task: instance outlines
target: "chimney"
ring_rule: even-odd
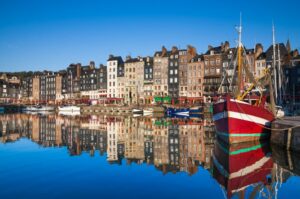
[[[172,49],[172,53],[176,53],[178,50],[179,49],[175,46],[173,46]]]
[[[91,69],[94,69],[95,67],[95,62],[94,61],[90,61],[90,64],[89,65]]]
[[[255,47],[255,58],[256,60],[258,56],[262,53],[263,53],[263,47],[261,43],[257,43]]]
[[[126,56],[126,61],[130,60],[131,58],[131,56],[129,55]]]
[[[166,50],[165,46],[162,46],[162,55],[160,56],[164,57],[167,53],[167,48]]]

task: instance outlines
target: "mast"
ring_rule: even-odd
[[[242,16],[240,13],[240,24],[237,28],[238,34],[239,34],[238,41],[238,51],[237,55],[238,73],[238,88],[237,97],[243,89],[243,84],[242,73],[243,67],[242,50],[243,50],[242,43]]]
[[[275,99],[276,103],[278,98],[277,81],[277,77],[276,62],[276,51],[275,36],[275,31],[274,22],[272,26],[273,40],[273,68],[274,84]]]
[[[279,89],[278,87],[279,95],[279,104],[282,105],[282,89],[283,91],[282,86],[282,77],[281,64],[280,49],[280,45],[278,44],[278,66],[277,64],[278,68],[278,85]]]
[[[72,100],[73,96],[73,82],[72,71],[70,71],[71,77],[71,96],[70,96]]]

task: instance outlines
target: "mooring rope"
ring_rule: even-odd
[[[280,128],[271,128],[267,127],[264,125],[262,125],[252,120],[252,118],[250,118],[248,114],[244,112],[244,110],[240,107],[239,102],[238,104],[235,100],[235,102],[240,110],[247,116],[249,120],[259,126],[268,130],[277,131],[284,131],[300,127],[300,125],[292,126],[294,127]]]

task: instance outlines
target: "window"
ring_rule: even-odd
[[[170,83],[173,83],[173,78],[170,78]]]
[[[175,77],[174,80],[175,83],[179,82],[178,81],[177,77]]]
[[[170,75],[174,74],[173,73],[173,70],[170,70]]]
[[[178,70],[176,68],[174,71],[174,74],[177,74],[178,72]]]

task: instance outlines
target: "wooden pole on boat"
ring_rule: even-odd
[[[242,73],[243,68],[242,63],[243,65],[242,52],[242,17],[240,14],[240,24],[238,28],[237,26],[238,35],[239,33],[238,44],[238,55],[237,53],[238,59],[237,57],[238,65],[238,86],[237,84],[238,88],[236,93],[236,97],[238,97],[239,96],[241,91],[243,90],[243,86]]]

